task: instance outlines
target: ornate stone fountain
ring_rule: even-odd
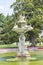
[[[19,34],[20,34],[19,38],[18,49],[17,56],[20,57],[26,57],[30,56],[29,52],[28,52],[26,47],[25,44],[25,38],[24,33],[26,33],[28,31],[32,30],[34,28],[30,26],[32,25],[27,25],[25,20],[25,16],[22,16],[21,14],[19,21],[18,20],[18,25],[15,24],[12,30],[18,33]]]

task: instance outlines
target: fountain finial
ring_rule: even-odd
[[[20,15],[18,23],[25,23],[26,21],[25,20],[25,16]]]

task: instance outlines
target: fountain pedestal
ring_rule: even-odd
[[[18,50],[19,50],[17,54],[18,57],[25,57],[30,56],[29,52],[27,51],[27,47],[25,45],[25,38],[24,34],[21,34],[19,38]]]

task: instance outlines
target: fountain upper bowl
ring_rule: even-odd
[[[24,33],[28,32],[26,31],[30,31],[34,28],[33,27],[29,26],[24,26],[20,28],[21,27],[15,26],[14,26],[12,30],[19,34]]]

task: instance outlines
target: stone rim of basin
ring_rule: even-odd
[[[6,61],[30,61],[30,60],[33,61],[37,59],[38,58],[32,57],[27,57],[29,58],[21,57],[23,58],[19,57],[21,58],[15,57],[17,58],[6,59]],[[23,59],[24,60],[22,60],[22,59]]]

